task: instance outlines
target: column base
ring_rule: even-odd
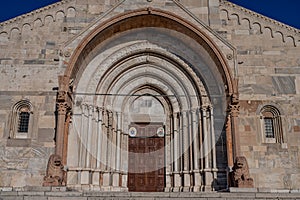
[[[98,186],[99,188],[100,184],[100,171],[93,171],[92,174],[92,185],[94,186]]]
[[[120,187],[120,173],[116,172],[114,172],[112,176],[112,186],[115,187]]]
[[[109,191],[109,188],[108,190],[106,189],[111,187],[110,184],[110,177],[111,179],[110,175],[111,176],[109,172],[104,172],[102,177],[103,179],[103,184],[101,188],[105,189],[103,190],[105,191]]]
[[[81,172],[81,176],[80,180],[81,180],[80,184],[83,185],[89,185],[90,183],[90,171],[86,170],[82,171]]]
[[[213,187],[212,187],[214,179],[213,180],[214,176],[213,178],[213,173],[211,169],[206,169],[204,170],[205,182],[204,191],[213,191]]]
[[[212,192],[213,190],[212,191],[212,186],[211,185],[207,185],[205,186],[204,186],[203,190],[206,192]]]
[[[184,186],[182,190],[182,192],[190,192],[191,191],[191,187],[187,186]]]
[[[174,174],[174,186],[172,191],[175,192],[180,192],[182,191],[182,187],[181,185],[182,181],[181,180],[182,178],[180,174],[179,173],[179,172],[175,173]]]
[[[198,169],[198,171],[194,171],[194,181],[193,192],[197,192],[202,191],[202,177],[199,171]]]
[[[191,190],[191,176],[189,172],[185,171],[184,170],[183,175],[184,181],[183,192],[190,192]]]

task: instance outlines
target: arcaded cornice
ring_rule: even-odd
[[[13,18],[6,21],[0,23],[0,26],[3,26],[17,22],[25,18],[36,15],[45,11],[47,11],[58,7],[69,2],[73,1],[75,0],[63,0],[58,2],[57,2],[41,8],[35,10],[19,16]]]
[[[267,29],[272,32],[271,33],[272,38],[276,32],[282,35],[282,40],[284,41],[288,38],[292,39],[295,47],[299,45],[300,35],[300,30],[291,26],[287,25],[276,20],[270,18],[263,15],[250,10],[238,5],[228,1],[229,0],[220,0],[220,9],[221,11],[225,11],[227,15],[227,17],[229,20],[234,17],[233,16],[237,18],[239,24],[241,24],[241,21],[244,20],[248,21],[250,30],[253,26],[254,25],[258,25],[262,34],[265,29]]]

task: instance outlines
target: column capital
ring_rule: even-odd
[[[192,114],[196,114],[198,110],[199,109],[195,108],[190,111]]]
[[[68,104],[65,102],[59,102],[61,103],[57,103],[57,109],[58,115],[66,115],[67,111],[69,108]]]
[[[208,109],[212,108],[212,105],[210,104],[205,104],[201,105],[201,108],[199,108],[203,111],[207,111]]]
[[[61,90],[57,92],[57,102],[62,102],[66,101],[67,93],[68,92],[64,91]]]
[[[239,113],[239,108],[241,107],[237,104],[232,104],[234,105],[229,105],[229,110],[228,110],[231,116],[233,117],[237,117]]]

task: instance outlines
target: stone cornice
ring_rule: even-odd
[[[41,8],[35,10],[19,16],[13,18],[6,21],[0,23],[0,27],[3,26],[17,22],[27,17],[36,15],[36,14],[52,9],[64,4],[69,3],[67,2],[75,1],[73,0],[64,0],[57,2]]]

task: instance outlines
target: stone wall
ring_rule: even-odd
[[[125,1],[123,8],[117,6],[124,1],[110,0],[93,0],[85,1],[65,0],[0,24],[0,84],[0,185],[8,186],[41,185],[49,155],[54,152],[55,108],[56,92],[54,88],[58,87],[57,75],[63,75],[71,52],[75,50],[86,30],[93,30],[95,24],[102,22],[108,13],[115,15],[127,11],[128,6],[132,5],[132,9],[148,6],[158,7],[180,15],[186,18],[190,16],[194,17],[193,24],[198,20],[205,26],[209,26],[210,34],[223,53],[229,49],[214,36],[216,32],[236,49],[236,55],[233,60],[228,60],[233,73],[239,78],[240,109],[239,128],[242,154],[247,157],[251,174],[255,182],[255,187],[296,189],[300,187],[300,151],[299,147],[300,139],[300,122],[299,118],[300,96],[300,54],[299,31],[225,1],[220,4],[218,0],[182,0],[180,5],[171,0],[163,1],[157,0],[141,2],[133,6],[134,1]],[[12,108],[14,104],[23,99],[28,99],[34,107],[34,125],[30,139],[22,140],[8,139]],[[284,137],[284,144],[264,143],[260,128],[258,111],[261,105],[272,104],[277,105],[281,112],[282,125]]]
[[[66,42],[76,35],[100,14],[111,7],[116,1],[70,1],[66,0],[51,5],[2,23],[0,25],[0,77],[0,153],[1,157],[0,162],[0,186],[7,186],[22,187],[28,185],[42,185],[43,179],[50,154],[54,153],[55,141],[55,115],[56,89],[58,86],[58,75],[63,75],[65,70],[65,62],[60,48]],[[33,105],[33,114],[30,116],[33,120],[33,127],[30,132],[28,139],[9,139],[9,135],[12,117],[13,106],[18,102],[25,99]]]
[[[300,93],[299,89],[300,69],[300,56],[299,30],[290,27],[227,2],[224,2],[220,8],[222,25],[219,29],[229,42],[236,47],[238,68],[240,105],[239,128],[242,154],[247,157],[250,169],[251,176],[253,176],[255,183],[255,187],[266,188],[279,188],[292,189],[299,188],[300,176],[300,155],[299,142],[300,138],[299,121]],[[273,105],[279,109],[282,122],[282,128],[284,140],[283,144],[273,143],[266,143],[263,138],[264,136],[261,129],[259,111],[263,105]]]

